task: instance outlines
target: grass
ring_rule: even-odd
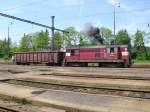
[[[7,63],[11,61],[11,58],[7,59],[4,58],[0,58],[0,62],[4,62]]]
[[[9,102],[14,102],[20,104],[25,105],[29,104],[27,105],[31,105],[33,103],[31,101],[27,101],[24,97],[23,99],[11,96],[7,96],[7,95],[0,94],[0,100],[6,101]]]
[[[150,60],[134,60],[134,64],[150,64]]]

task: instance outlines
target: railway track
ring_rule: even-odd
[[[0,112],[20,112],[22,111],[15,110],[4,106],[0,106]]]
[[[113,95],[126,97],[139,98],[146,99],[150,99],[150,91],[138,90],[127,89],[111,88],[106,88],[102,87],[98,88],[94,87],[87,87],[76,85],[70,85],[60,84],[46,83],[38,81],[22,80],[8,80],[6,81],[5,82],[5,83],[19,85],[33,87],[48,89],[61,90],[77,92],[87,93],[94,94],[98,94]]]
[[[133,68],[150,68],[150,64],[134,64],[130,67]],[[17,65],[12,62],[8,62],[0,61],[0,64],[3,65]],[[32,64],[28,66],[47,66],[44,64],[38,64],[34,65],[36,64]],[[109,67],[104,67],[107,68]],[[22,64],[22,66],[23,66],[23,65]]]
[[[131,67],[134,68],[150,68],[150,64],[135,64]]]
[[[92,74],[93,75],[87,74],[79,74],[67,73],[69,74],[65,73],[49,73],[47,74],[43,73],[39,75],[48,76],[56,76],[71,77],[75,77],[90,78],[101,78],[116,79],[121,79],[136,80],[150,80],[150,77],[137,76],[133,76],[127,75],[129,76],[125,76],[121,75],[123,76],[119,75],[120,76],[114,75],[98,75],[94,74],[96,75]]]

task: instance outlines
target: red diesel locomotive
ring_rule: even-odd
[[[57,52],[59,51],[51,52],[31,52],[15,53],[14,56],[14,62],[17,64],[28,64],[28,65],[32,63],[36,64],[40,63],[44,63],[48,65],[56,65],[63,66],[61,65],[72,66],[77,66],[75,65],[82,66],[100,66],[98,67],[105,65],[117,65],[125,67],[130,67],[131,65],[131,55],[130,53],[127,45],[103,45],[105,46],[87,47],[80,47],[68,48],[67,47],[66,52]]]
[[[110,46],[93,47],[82,47],[74,48],[70,48],[66,50],[66,54],[65,59],[66,65],[79,64],[85,66],[87,66],[91,64],[96,64],[98,66],[114,64],[121,65],[125,67],[130,67],[131,63],[130,52],[128,50],[128,46],[126,45],[108,45]]]

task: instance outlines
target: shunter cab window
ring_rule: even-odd
[[[75,54],[75,50],[71,50],[71,56],[74,56]]]
[[[114,48],[110,48],[110,53],[114,53],[115,51],[115,49]]]

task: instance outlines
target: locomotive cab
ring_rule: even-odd
[[[130,53],[129,49],[127,45],[119,45],[121,46],[117,45],[113,45],[111,46],[107,46],[107,59],[109,60],[113,60],[113,62],[119,63],[124,67],[130,67],[131,65],[131,60]]]
[[[121,50],[121,58],[123,61],[123,66],[126,67],[130,67],[132,63],[131,62],[131,55],[128,47],[123,47]]]

